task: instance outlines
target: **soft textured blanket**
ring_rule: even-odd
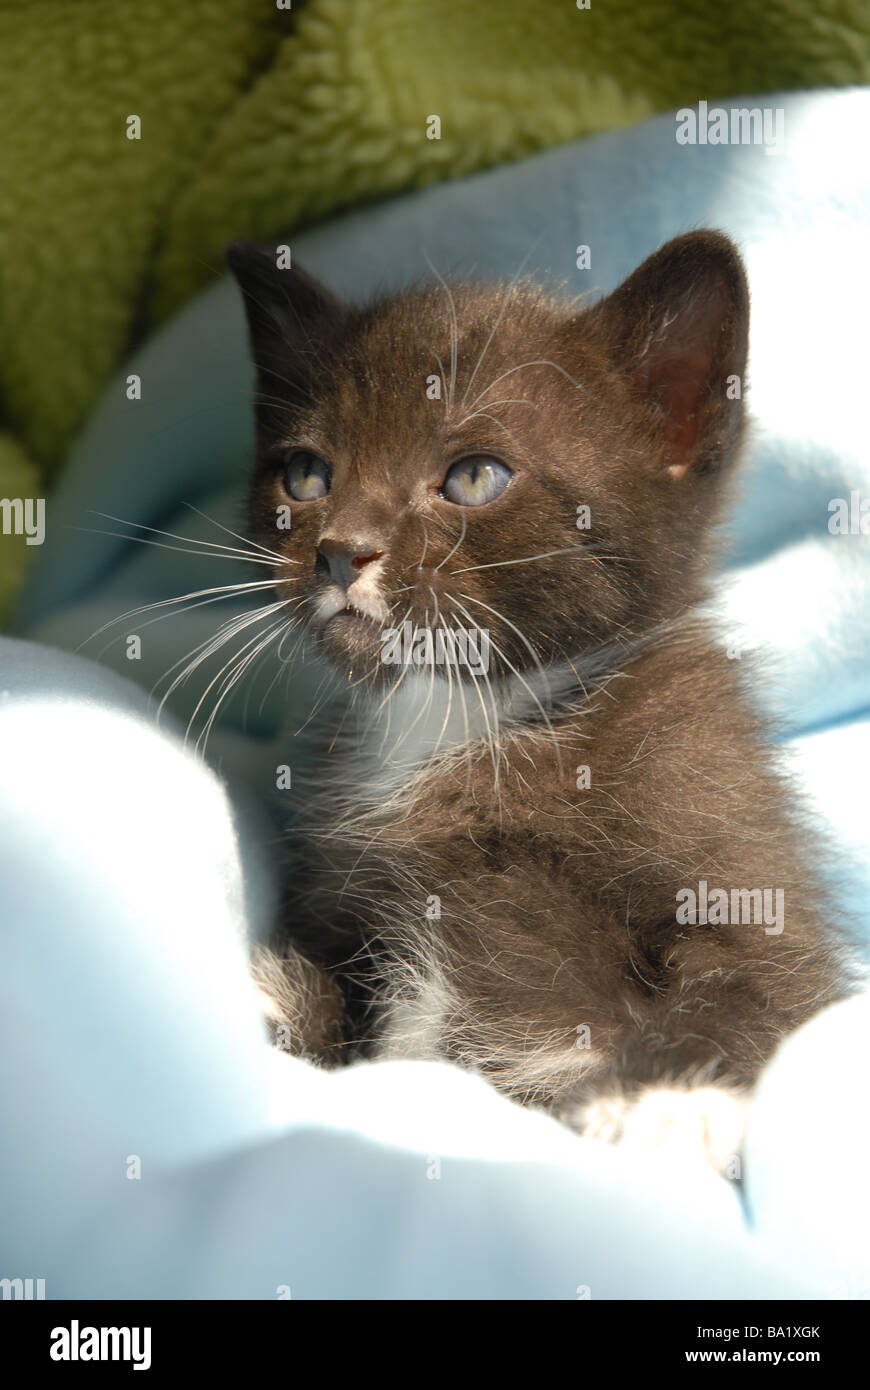
[[[723,7],[699,0],[574,4],[569,0],[438,0],[315,0],[278,7],[270,0],[144,0],[134,6],[91,0],[60,7],[48,0],[0,0],[0,496],[21,497],[39,492],[125,351],[154,323],[222,268],[224,245],[235,237],[275,236],[347,205],[500,163],[576,137],[629,123],[674,105],[756,91],[864,82],[870,73],[870,19],[865,8],[832,0],[740,0]],[[9,605],[31,551],[6,537],[0,551],[0,612]]]
[[[267,907],[262,878],[218,780],[151,723],[140,691],[92,663],[33,644],[0,637],[0,866],[4,901],[0,924],[0,1263],[7,1277],[40,1277],[47,1298],[456,1299],[867,1298],[870,1294],[870,1208],[865,1197],[870,1140],[864,1081],[870,998],[861,996],[818,1017],[791,1040],[763,1079],[741,1164],[745,1187],[718,1177],[692,1154],[640,1155],[579,1138],[548,1117],[513,1105],[478,1078],[445,1063],[379,1062],[327,1074],[275,1051],[265,1041],[243,941]]]
[[[149,527],[214,542],[240,524],[243,463],[251,447],[248,358],[239,295],[227,281],[193,303],[124,368],[69,460],[49,511],[47,537],[16,621],[18,632],[45,644],[0,642],[0,853],[6,912],[0,924],[0,1098],[13,1139],[2,1146],[2,1190],[17,1196],[5,1225],[5,1268],[47,1273],[52,1295],[292,1297],[660,1297],[781,1296],[866,1297],[870,1289],[865,1074],[869,1003],[862,997],[811,1022],[770,1067],[753,1110],[745,1158],[745,1196],[698,1165],[674,1168],[603,1149],[509,1103],[447,1064],[383,1063],[327,1076],[267,1050],[261,1036],[241,936],[269,919],[273,829],[150,725],[145,698],[111,672],[47,647],[79,648],[147,688],[221,621],[221,604],[153,622],[158,608],[95,634],[128,610],[224,581],[227,565],[98,533]],[[668,236],[705,223],[725,228],[742,244],[752,283],[752,436],[731,529],[730,570],[720,599],[727,641],[763,645],[772,660],[761,695],[782,721],[785,747],[844,852],[839,896],[870,938],[870,536],[829,524],[870,496],[864,420],[868,286],[864,263],[870,200],[864,133],[870,123],[870,92],[767,99],[785,110],[785,146],[774,156],[757,147],[678,147],[671,115],[349,217],[293,239],[296,256],[340,292],[355,296],[425,273],[425,254],[441,269],[512,275],[532,246],[531,268],[574,289],[607,290]],[[236,785],[262,791],[288,753],[287,732],[310,698],[307,673],[295,668],[279,699],[238,701],[213,737],[210,754]],[[173,707],[184,722],[208,678],[203,671]],[[126,400],[126,371],[142,375],[142,401]],[[577,243],[592,247],[592,273],[577,271]],[[126,659],[128,632],[142,636],[142,660]]]
[[[870,1294],[870,1206],[865,1199],[870,1136],[865,1079],[870,997],[858,997],[819,1016],[792,1038],[764,1076],[740,1164],[745,1186],[718,1177],[693,1155],[631,1153],[577,1137],[548,1117],[513,1105],[478,1078],[445,1063],[379,1062],[327,1074],[275,1051],[265,1042],[242,939],[268,909],[264,878],[217,779],[150,722],[142,693],[96,665],[37,645],[0,637],[0,862],[4,910],[0,917],[0,1263],[7,1277],[40,1277],[47,1298],[460,1299],[867,1298]]]

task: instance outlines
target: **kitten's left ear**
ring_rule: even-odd
[[[248,241],[230,245],[226,253],[227,262],[241,290],[248,324],[253,359],[264,382],[264,390],[274,393],[279,380],[291,396],[303,397],[306,393],[312,360],[316,354],[317,339],[326,321],[334,321],[344,313],[340,300],[300,267],[285,268],[279,267],[276,249]]]
[[[613,294],[589,311],[587,321],[603,334],[616,367],[627,374],[637,396],[655,409],[663,448],[663,464],[674,479],[711,470],[732,457],[739,439],[743,416],[743,386],[748,346],[749,294],[742,262],[734,244],[720,232],[700,231],[674,239],[643,263]]]

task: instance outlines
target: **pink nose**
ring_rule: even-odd
[[[385,552],[380,549],[367,549],[372,543],[372,537],[365,537],[346,541],[324,536],[318,548],[318,558],[327,564],[331,580],[346,590],[360,577],[360,571],[383,556]]]
[[[352,563],[355,568],[360,569],[382,557],[383,551],[376,551],[368,555],[358,555],[353,558]]]

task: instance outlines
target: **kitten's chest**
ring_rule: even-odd
[[[337,790],[322,797],[322,854],[331,860],[322,882],[341,885],[346,903],[353,888],[360,902],[387,904],[374,917],[395,919],[413,899],[414,913],[433,896],[471,920],[504,888],[520,900],[547,903],[576,919],[578,903],[604,904],[624,921],[627,899],[652,915],[672,904],[675,888],[710,865],[730,860],[751,828],[751,808],[762,786],[750,746],[732,723],[730,738],[710,739],[709,721],[672,714],[672,702],[652,697],[652,681],[613,685],[576,710],[545,722],[500,721],[483,708],[474,719],[467,694],[462,702],[448,685],[410,677],[401,695],[382,710],[360,712],[342,747],[337,746],[324,784]]]
[[[612,774],[601,747],[595,756],[570,727],[559,732],[513,730],[498,737],[461,741],[431,757],[431,731],[406,725],[392,730],[394,741],[386,754],[381,739],[370,738],[354,762],[354,793],[326,800],[321,855],[327,884],[341,883],[342,899],[378,905],[377,922],[432,908],[431,898],[469,921],[502,885],[533,886],[538,896],[553,902],[564,896],[566,909],[649,857],[657,832],[651,825],[623,811],[625,776]],[[633,788],[627,795],[636,807],[639,799]]]

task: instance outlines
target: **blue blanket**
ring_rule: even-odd
[[[384,1064],[327,1078],[261,1048],[238,939],[267,913],[271,882],[253,800],[283,756],[288,716],[308,708],[312,678],[300,667],[268,692],[274,671],[264,670],[254,697],[228,704],[207,748],[233,799],[149,724],[144,699],[96,668],[8,641],[3,646],[4,882],[20,892],[18,920],[40,924],[11,943],[7,1059],[27,1035],[37,1082],[16,1070],[3,1083],[21,1112],[19,1139],[5,1158],[28,1192],[13,1231],[16,1259],[46,1258],[65,1292],[157,1291],[171,1266],[170,1292],[272,1297],[289,1279],[287,1242],[308,1255],[305,1291],[359,1297],[364,1274],[340,1237],[346,1193],[372,1256],[372,1292],[449,1296],[566,1296],[597,1280],[598,1297],[795,1291],[782,1267],[799,1242],[808,1284],[830,1296],[868,1296],[870,1227],[862,1175],[870,1148],[862,1062],[870,1019],[864,998],[814,1022],[787,1046],[763,1085],[746,1152],[748,1209],[720,1179],[670,1180],[653,1216],[645,1199],[650,1169],[600,1151],[486,1093],[482,1083],[436,1065]],[[726,526],[727,568],[716,606],[733,655],[759,647],[769,656],[759,697],[777,719],[787,759],[842,848],[841,904],[870,932],[870,467],[864,422],[867,367],[870,92],[746,99],[785,110],[783,147],[679,145],[673,115],[346,217],[293,239],[293,256],[337,291],[355,299],[427,274],[427,258],[443,273],[512,276],[519,266],[593,294],[609,290],[665,239],[696,226],[721,227],[741,245],[752,285],[750,410],[754,421],[740,497]],[[74,451],[48,509],[47,537],[15,622],[18,636],[96,659],[149,691],[233,609],[231,604],[157,608],[117,623],[122,613],[226,582],[235,567],[201,551],[242,528],[242,480],[251,445],[249,367],[238,291],[226,281],[191,305],[124,368]],[[47,1196],[54,1174],[33,1158],[46,1126],[29,1107],[40,1086],[57,1107],[52,1123],[81,1161],[82,1189]],[[130,1184],[105,1198],[106,1145],[114,1156],[150,1152],[162,1176],[131,1212]],[[14,750],[40,734],[23,709],[50,711],[50,756],[15,760]],[[168,706],[183,727],[216,666],[206,663]],[[85,1073],[93,1124],[78,1133],[63,1088]],[[35,1238],[42,1203],[71,1241],[60,1258]],[[170,806],[147,771],[171,750],[180,770]],[[142,1069],[135,1046],[108,1044],[137,1015],[155,1063]],[[536,1169],[496,1161],[506,1150],[561,1173],[545,1202]],[[219,1208],[222,1246],[208,1274],[206,1216]],[[101,1237],[86,1255],[76,1249],[74,1232],[94,1213]],[[54,783],[50,767],[103,791],[82,799]],[[456,1186],[428,1182],[420,1164],[440,1155]],[[209,957],[199,999],[185,999],[195,959]],[[190,830],[198,815],[215,816],[216,849]],[[167,846],[188,833],[194,848],[186,870]],[[533,1192],[543,1226],[526,1231],[521,1211]],[[471,1210],[478,1252],[470,1264],[461,1233]],[[114,830],[112,872],[92,846]],[[167,988],[179,1023],[167,1033],[160,989]],[[118,936],[130,939],[127,964],[111,963]],[[142,400],[127,400],[126,377],[141,377]],[[141,659],[127,659],[128,633],[142,636]],[[590,247],[591,270],[577,270],[577,246]],[[186,1244],[174,1234],[173,1213],[188,1220]],[[127,784],[117,771],[128,755],[138,772]],[[213,880],[206,923],[198,889]],[[662,1224],[670,1231],[667,1268],[661,1268]],[[261,1238],[243,1257],[244,1232],[256,1228]],[[105,712],[129,704],[117,731]],[[79,716],[80,708],[104,710],[103,724]],[[272,1222],[277,1201],[296,1215]],[[245,1095],[244,1066],[260,1079]]]

